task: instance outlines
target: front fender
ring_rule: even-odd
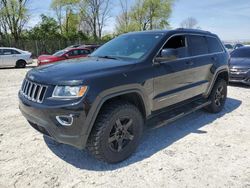
[[[114,88],[108,89],[100,93],[96,98],[91,107],[86,119],[85,125],[87,125],[83,128],[82,139],[83,137],[82,143],[84,148],[85,147],[89,136],[94,125],[96,119],[99,113],[101,108],[106,101],[112,98],[126,94],[133,93],[138,93],[141,98],[145,107],[146,118],[147,117],[151,114],[150,105],[148,97],[145,93],[146,93],[141,85],[137,84],[129,84],[131,85],[119,86]]]

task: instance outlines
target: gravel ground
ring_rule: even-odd
[[[242,86],[230,86],[228,99],[224,111],[215,115],[200,111],[194,113],[173,123],[158,129],[151,129],[147,131],[136,153],[126,161],[116,165],[105,164],[94,159],[88,153],[63,144],[58,144],[31,128],[19,111],[17,95],[21,82],[29,68],[24,69],[0,69],[0,182],[0,187],[72,187],[76,188],[85,187],[199,187],[223,187],[250,188],[250,89]]]

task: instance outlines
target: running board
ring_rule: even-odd
[[[190,114],[207,106],[211,104],[211,101],[195,101],[197,102],[192,102],[188,104],[175,109],[174,109],[161,113],[158,115],[148,120],[148,123],[147,123],[150,127],[157,128],[164,126],[178,119]]]

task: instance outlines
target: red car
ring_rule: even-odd
[[[89,49],[85,48],[73,48],[69,49],[66,49],[59,51],[52,55],[42,55],[38,57],[38,66],[39,66],[56,62],[68,59],[72,59],[77,58],[87,57],[91,52]]]

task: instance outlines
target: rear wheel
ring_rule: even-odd
[[[26,62],[23,60],[18,60],[16,63],[16,68],[25,68],[26,66]]]
[[[208,112],[212,113],[216,113],[220,112],[223,108],[225,104],[227,96],[227,84],[225,80],[223,79],[219,79],[215,84],[209,97],[211,104],[205,108]]]
[[[117,163],[122,161],[126,159],[134,152],[138,145],[142,134],[143,128],[143,119],[141,114],[139,110],[133,105],[129,103],[125,102],[114,102],[104,107],[104,108],[99,115],[94,126],[89,138],[87,146],[88,150],[98,159],[110,163]]]

